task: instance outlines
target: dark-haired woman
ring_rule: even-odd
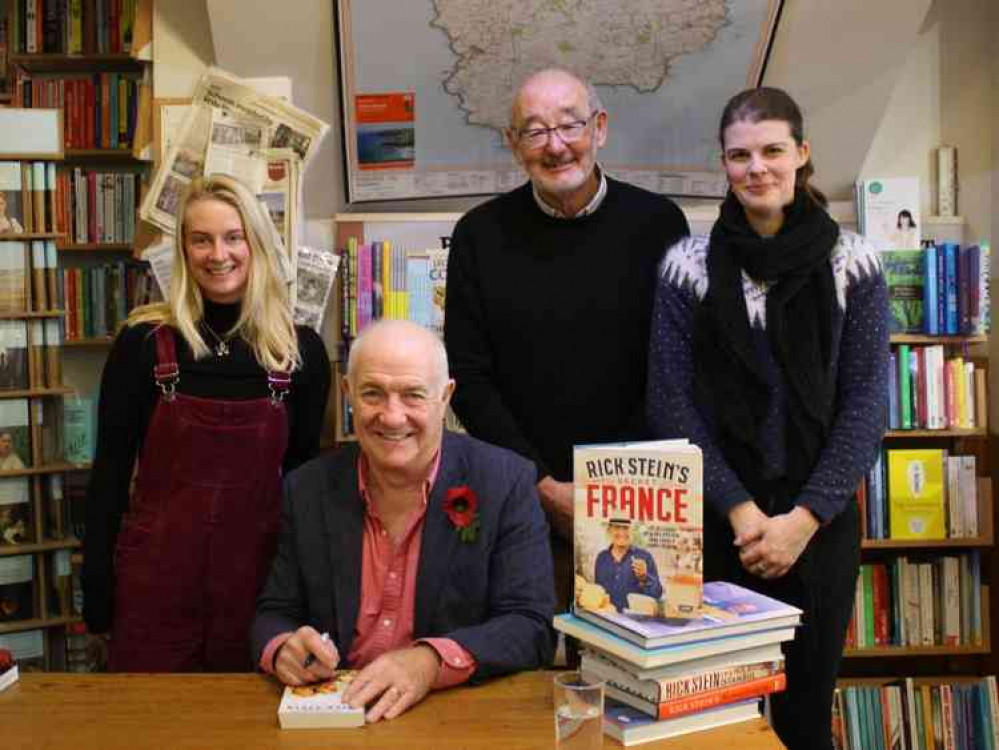
[[[648,408],[653,431],[660,437],[687,437],[702,447],[705,464],[705,578],[731,581],[802,608],[803,625],[785,649],[788,690],[772,697],[772,721],[781,740],[792,750],[831,750],[831,706],[833,690],[852,607],[859,562],[858,512],[854,492],[876,458],[885,423],[889,347],[886,289],[876,252],[860,237],[840,230],[825,209],[825,197],[809,184],[812,168],[800,110],[787,93],[767,87],[741,92],[727,104],[718,130],[730,189],[709,237],[686,238],[668,250],[660,269],[650,345]]]

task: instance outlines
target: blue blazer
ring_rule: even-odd
[[[546,521],[537,496],[534,465],[514,453],[463,435],[445,432],[437,477],[428,500],[417,573],[413,638],[443,637],[455,640],[475,657],[478,667],[473,680],[549,664],[553,655],[552,622],[554,606],[553,570]],[[360,602],[364,504],[358,489],[357,465],[359,446],[352,445],[304,464],[287,476],[281,529],[276,557],[258,602],[251,638],[256,663],[272,637],[307,624],[329,633],[344,661],[352,646]],[[478,496],[479,531],[474,542],[463,542],[442,507],[447,489],[467,484]]]

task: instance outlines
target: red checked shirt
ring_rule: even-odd
[[[362,455],[358,462],[359,491],[365,503],[362,555],[362,579],[359,615],[348,661],[355,668],[362,668],[385,652],[413,645],[414,612],[417,572],[428,497],[439,467],[439,453],[423,486],[422,502],[407,521],[404,531],[397,542],[392,539],[380,520],[367,492],[367,467]],[[473,656],[455,641],[445,638],[425,638],[418,641],[434,648],[441,658],[441,665],[433,689],[440,689],[463,683],[474,673],[477,665]],[[265,649],[261,659],[261,668],[272,673],[273,656],[276,650],[292,633],[275,636]]]

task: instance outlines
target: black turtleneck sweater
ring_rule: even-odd
[[[84,542],[84,616],[90,632],[105,632],[111,627],[113,595],[113,554],[122,516],[128,508],[131,473],[152,416],[158,393],[152,373],[157,358],[152,324],[124,328],[116,338],[103,371],[99,401],[97,448],[86,499],[86,534]],[[322,339],[311,328],[296,326],[302,366],[294,372],[286,402],[289,425],[289,440],[283,463],[285,473],[318,454],[320,433],[331,380],[330,362]],[[197,361],[179,333],[175,337],[180,376],[177,392],[199,397],[239,401],[269,396],[266,373],[256,360],[252,350],[240,337],[229,340],[230,354],[222,359],[211,355]],[[240,305],[218,305],[206,300],[205,319],[212,330],[223,336],[237,321]],[[202,324],[202,336],[211,348],[216,341]]]
[[[572,480],[572,445],[645,438],[644,403],[651,314],[657,266],[666,249],[689,231],[685,217],[672,200],[609,178],[607,195],[593,214],[573,219],[552,218],[539,209],[529,183],[468,212],[456,226],[450,246],[446,295],[445,338],[451,374],[458,382],[452,405],[470,435],[511,449],[536,462],[539,478],[549,475],[560,481]]]

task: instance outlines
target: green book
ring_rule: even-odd
[[[911,352],[909,346],[905,344],[900,344],[897,351],[898,373],[898,387],[899,423],[902,429],[913,429],[912,399],[911,395],[912,383],[910,365]]]
[[[881,250],[881,257],[888,293],[890,317],[889,321],[891,333],[922,333],[924,329],[923,317],[924,311],[924,251],[920,249],[910,250]]]

